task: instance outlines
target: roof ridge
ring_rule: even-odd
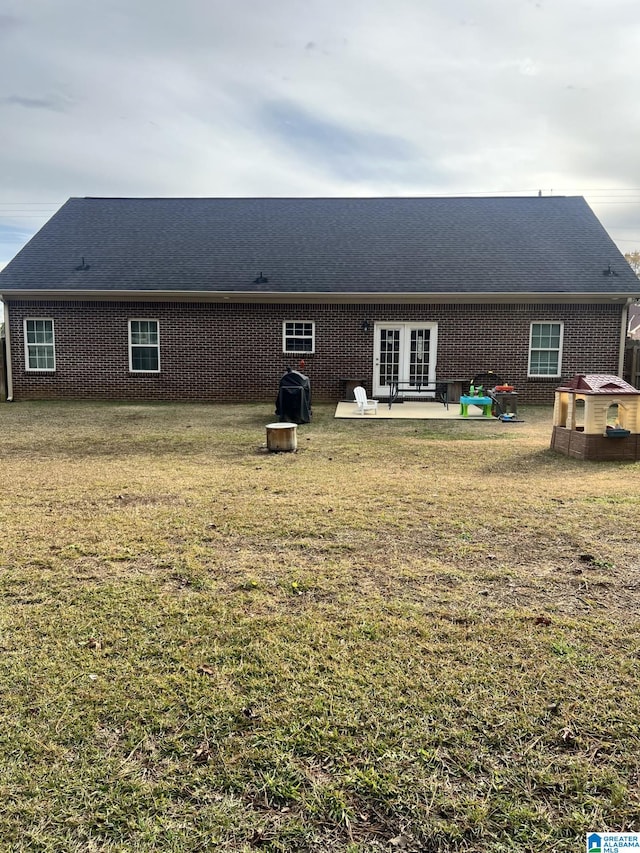
[[[482,201],[493,200],[497,201],[512,200],[550,200],[585,199],[579,195],[558,195],[554,196],[518,195],[445,195],[438,196],[428,195],[415,196],[72,196],[67,200],[132,201],[337,201],[424,201],[431,200]]]

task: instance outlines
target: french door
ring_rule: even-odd
[[[419,387],[434,383],[436,378],[437,335],[437,323],[374,323],[374,363],[373,396],[389,394],[389,386],[392,381],[402,383],[401,391],[433,397],[433,392],[418,391]]]

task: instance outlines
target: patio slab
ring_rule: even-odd
[[[469,417],[463,418],[460,414],[460,407],[458,403],[450,403],[448,409],[440,403],[434,402],[425,403],[421,402],[395,402],[389,410],[387,402],[380,402],[376,414],[370,411],[363,415],[359,415],[355,402],[338,402],[334,418],[365,420],[382,419],[416,419],[478,421],[496,423],[496,418],[483,416],[482,408],[469,404]]]

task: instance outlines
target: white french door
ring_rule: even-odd
[[[434,383],[436,378],[437,334],[437,323],[374,323],[374,363],[373,396],[388,394],[391,381],[402,383],[401,391],[433,397],[433,392],[418,391],[418,387]]]

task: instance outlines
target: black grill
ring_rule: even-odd
[[[305,375],[289,368],[280,381],[278,394],[276,402],[276,414],[281,422],[289,422],[299,424],[311,422],[311,392],[310,379]]]

